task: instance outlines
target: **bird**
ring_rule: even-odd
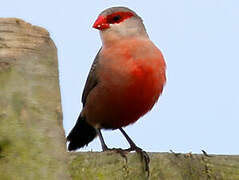
[[[99,30],[102,45],[95,58],[92,65],[86,81],[81,100],[83,105],[82,109],[75,125],[67,137],[69,151],[76,150],[85,146],[92,141],[98,136],[100,140],[103,151],[112,150],[106,145],[101,132],[102,129],[107,129],[114,130],[119,129],[129,143],[130,148],[124,150],[119,148],[117,152],[128,151],[135,151],[141,154],[146,163],[146,169],[148,172],[149,157],[147,153],[136,145],[130,137],[126,133],[123,128],[124,127],[134,123],[153,108],[154,104],[158,101],[159,97],[162,93],[166,80],[166,64],[163,55],[159,49],[150,39],[147,33],[141,17],[137,15],[134,11],[126,7],[112,7],[106,9],[100,13],[92,27]]]

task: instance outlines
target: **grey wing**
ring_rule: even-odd
[[[86,101],[86,100],[89,93],[97,84],[98,83],[98,79],[96,75],[96,69],[98,64],[99,54],[102,48],[101,47],[97,54],[94,60],[89,73],[87,78],[85,86],[83,92],[81,102],[82,100],[83,106],[84,108]]]

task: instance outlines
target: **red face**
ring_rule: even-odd
[[[116,12],[111,14],[110,14],[106,16],[107,17],[101,15],[101,16],[98,17],[93,26],[93,28],[95,28],[101,30],[108,29],[110,26],[110,24],[118,24],[131,17],[135,15],[134,14],[130,12]]]

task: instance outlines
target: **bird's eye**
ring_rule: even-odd
[[[118,21],[122,18],[121,17],[120,15],[117,15],[113,17],[113,21],[117,22]]]
[[[135,15],[134,14],[130,12],[117,12],[110,14],[106,16],[106,20],[108,24],[118,24],[131,17]]]

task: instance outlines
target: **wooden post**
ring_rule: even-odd
[[[57,50],[47,31],[42,28],[31,25],[19,19],[11,18],[0,18],[0,180],[16,180],[20,179],[25,180],[56,180],[60,179],[65,180],[69,179],[67,172],[67,168],[68,156],[65,149],[65,140],[64,131],[62,125],[62,117],[60,93],[58,77],[58,73]]]

